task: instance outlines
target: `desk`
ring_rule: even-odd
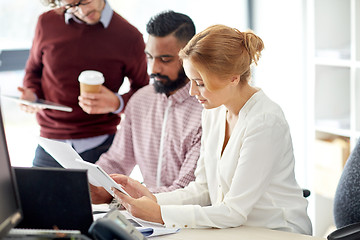
[[[218,229],[181,229],[178,233],[174,234],[161,236],[157,237],[152,237],[151,240],[215,240],[225,239],[248,240],[325,240],[325,238],[311,236],[286,232],[254,227],[241,226],[236,228]]]
[[[148,238],[151,240],[220,240],[225,239],[248,240],[326,240],[326,238],[316,237],[311,236],[281,231],[272,230],[263,228],[250,227],[246,226],[242,226],[237,228],[215,229],[181,229],[178,233],[155,237]],[[107,204],[101,205],[93,205],[93,210],[95,209],[100,211],[103,210],[108,210],[109,208]]]

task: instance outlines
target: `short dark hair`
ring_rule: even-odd
[[[163,37],[172,34],[180,41],[186,43],[195,35],[195,26],[191,18],[185,14],[179,13],[169,10],[160,13],[150,19],[146,27],[147,33],[153,36],[158,37]]]

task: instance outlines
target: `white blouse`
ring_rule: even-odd
[[[165,193],[156,194],[157,200],[161,207],[161,214],[166,227],[189,228],[213,227],[217,228],[236,227],[242,225],[261,227],[299,233],[312,234],[311,222],[307,214],[307,200],[303,197],[302,190],[295,180],[293,147],[288,124],[280,107],[269,99],[260,89],[248,101],[241,110],[236,124],[221,157],[221,152],[224,140],[226,119],[226,110],[223,106],[213,109],[203,111],[202,121],[203,131],[200,156],[195,174],[196,179],[185,188]]]

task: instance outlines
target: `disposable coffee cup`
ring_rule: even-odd
[[[78,78],[78,80],[80,83],[80,95],[83,93],[96,93],[100,92],[101,85],[103,84],[105,80],[103,75],[101,72],[93,70],[86,70],[82,72],[81,72]]]

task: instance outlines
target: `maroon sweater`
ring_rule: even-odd
[[[140,88],[148,84],[149,80],[147,69],[146,56],[144,52],[145,45],[142,35],[138,30],[119,15],[114,12],[109,26],[105,29],[101,23],[93,25],[79,24],[72,20],[66,25],[63,15],[52,10],[43,14],[39,17],[31,51],[25,70],[24,86],[34,89],[38,97],[74,108],[72,113],[46,109],[37,113],[37,119],[40,126],[40,135],[47,138],[62,139],[74,139],[92,137],[105,134],[111,134],[116,132],[116,128],[120,121],[119,114],[87,114],[78,105],[79,88],[78,77],[83,70],[96,70],[102,72],[105,78],[105,86],[114,92],[118,91],[126,75],[129,79],[131,84],[131,91],[122,95],[125,104],[133,93]]]

